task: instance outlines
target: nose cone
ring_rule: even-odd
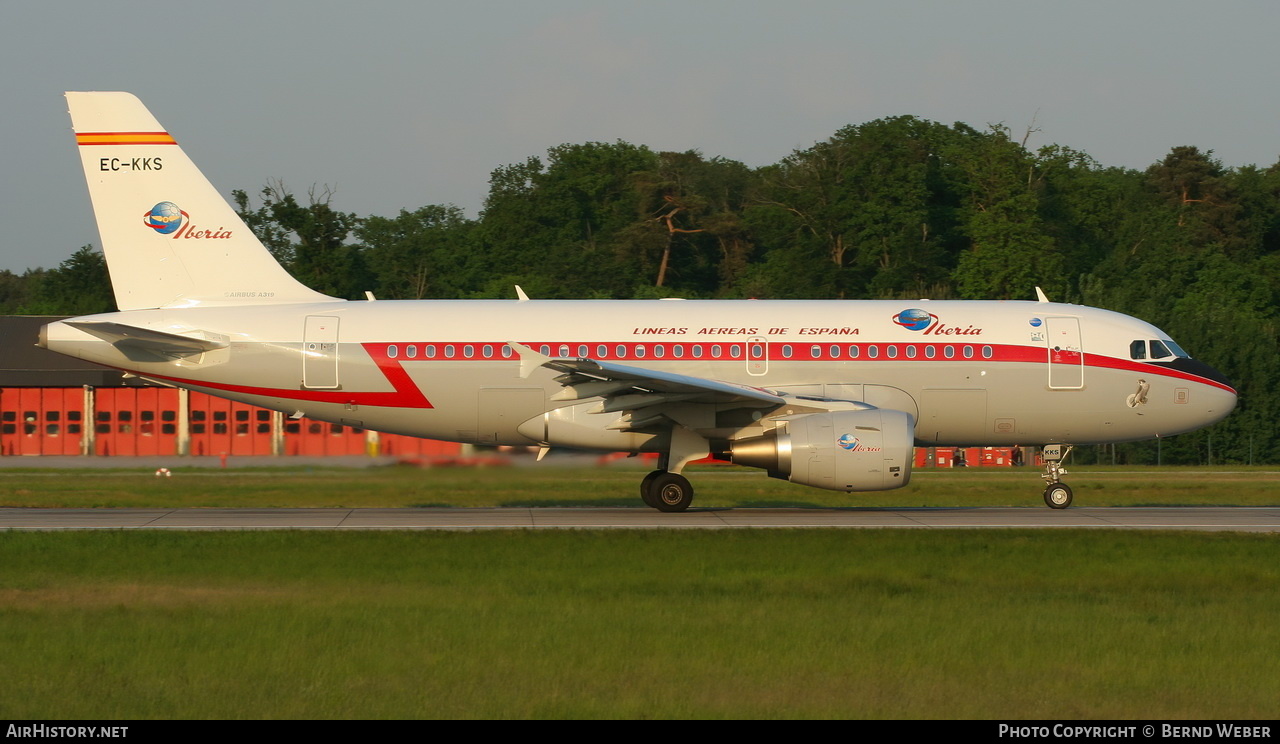
[[[1156,362],[1158,366],[1166,367],[1177,371],[1199,383],[1187,402],[1197,418],[1196,423],[1185,430],[1192,430],[1216,423],[1230,414],[1237,404],[1237,393],[1226,377],[1221,372],[1209,365],[1194,359],[1182,357],[1166,362]]]
[[[1208,403],[1206,413],[1210,419],[1206,425],[1214,423],[1223,419],[1233,411],[1237,404],[1238,398],[1236,390],[1229,388],[1214,388],[1206,390],[1201,397]]]

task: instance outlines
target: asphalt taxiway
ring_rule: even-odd
[[[1075,508],[1057,511],[1041,507],[1015,508],[851,508],[827,509],[767,508],[695,508],[671,515],[646,508],[547,507],[354,509],[107,509],[0,508],[0,530],[123,530],[146,529],[179,530],[419,530],[826,528],[972,529],[977,528],[1055,529],[1074,528],[1266,532],[1280,532],[1280,506],[1266,507],[1131,507]]]

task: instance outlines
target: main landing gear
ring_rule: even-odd
[[[671,428],[669,447],[666,452],[660,452],[656,470],[648,474],[642,481],[640,490],[642,499],[646,505],[664,512],[681,512],[688,509],[693,500],[694,490],[688,479],[679,474],[685,465],[710,454],[709,442],[701,435],[682,425],[676,425]]]
[[[1071,488],[1060,481],[1061,476],[1068,473],[1063,465],[1073,448],[1070,444],[1063,452],[1063,445],[1047,445],[1042,448],[1045,472],[1040,476],[1048,483],[1043,494],[1046,505],[1054,509],[1065,509],[1072,503],[1073,495]]]
[[[693,500],[694,490],[690,482],[682,475],[664,470],[655,470],[647,475],[642,481],[640,488],[641,496],[646,505],[664,512],[678,512],[686,510]]]

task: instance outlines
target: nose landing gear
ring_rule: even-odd
[[[1063,445],[1047,445],[1042,448],[1042,455],[1044,462],[1044,472],[1041,477],[1047,484],[1043,494],[1046,505],[1054,509],[1065,509],[1071,505],[1073,498],[1072,488],[1061,482],[1061,476],[1068,473],[1063,465],[1073,448],[1070,444],[1063,452]]]

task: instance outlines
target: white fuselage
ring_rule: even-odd
[[[372,301],[138,310],[76,319],[110,321],[194,338],[226,340],[225,348],[167,357],[135,352],[58,322],[48,327],[46,347],[157,380],[307,417],[416,436],[475,443],[526,444],[629,451],[661,448],[652,435],[609,428],[616,414],[598,413],[598,400],[556,400],[562,385],[550,368],[523,377],[515,341],[550,357],[585,358],[761,388],[783,394],[802,409],[809,400],[854,401],[910,413],[918,445],[996,445],[1117,442],[1178,434],[1218,421],[1235,407],[1236,392],[1211,369],[1187,359],[1154,359],[1134,352],[1134,342],[1170,341],[1164,333],[1141,320],[1096,308],[1041,302],[930,301]],[[536,422],[552,416],[577,422],[579,433],[554,442]],[[727,419],[709,427],[732,439],[737,420]]]

